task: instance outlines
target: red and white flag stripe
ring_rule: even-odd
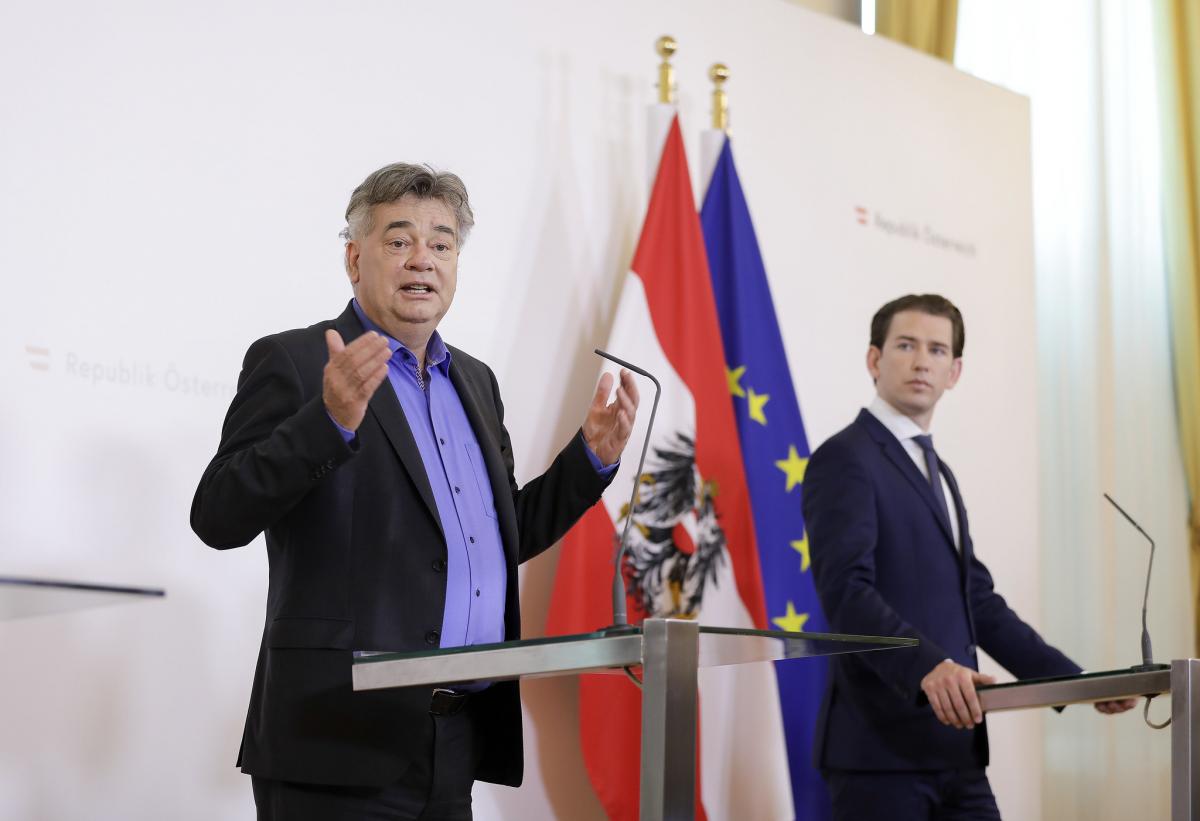
[[[659,377],[663,392],[645,471],[652,474],[660,452],[694,455],[695,503],[670,520],[645,519],[669,532],[673,559],[644,581],[655,615],[682,615],[710,625],[766,629],[766,614],[750,503],[725,371],[725,362],[703,239],[678,120],[672,117],[662,151],[642,233],[622,294],[606,350],[637,363]],[[792,815],[790,784],[775,674],[769,663],[705,669],[700,674],[699,817],[782,819]],[[612,621],[608,585],[615,537],[623,523],[649,414],[642,410],[620,472],[598,505],[564,538],[547,627],[548,635],[592,631]],[[623,677],[590,675],[580,679],[581,739],[589,776],[611,819],[638,817],[640,693]],[[628,597],[631,622],[648,615],[642,595]]]

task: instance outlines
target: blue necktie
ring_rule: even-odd
[[[932,435],[926,434],[913,437],[924,453],[925,461],[928,470],[929,480],[934,496],[945,519],[947,526],[951,523],[948,507],[941,480],[939,461],[933,446]]]

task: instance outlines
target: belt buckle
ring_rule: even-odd
[[[429,711],[432,716],[451,716],[456,714],[463,708],[468,697],[468,693],[459,693],[447,688],[433,688]]]

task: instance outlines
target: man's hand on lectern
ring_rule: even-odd
[[[970,729],[983,721],[983,713],[975,688],[976,684],[991,684],[996,680],[992,677],[946,659],[940,663],[921,680],[920,687],[928,698],[938,720],[947,725],[961,729]]]
[[[1129,699],[1114,700],[1098,702],[1094,703],[1095,709],[1101,713],[1111,715],[1121,713],[1133,708],[1137,705],[1138,699],[1134,698],[1127,698]]]

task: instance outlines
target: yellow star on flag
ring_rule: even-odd
[[[787,484],[785,492],[790,492],[795,486],[803,483],[808,459],[800,457],[794,445],[790,445],[787,459],[775,461],[775,465],[787,475]]]
[[[810,566],[810,558],[809,543],[806,536],[800,540],[790,542],[790,546],[801,555],[801,572],[807,572]]]
[[[752,420],[756,421],[765,426],[767,424],[767,420],[763,411],[763,407],[769,399],[769,395],[763,394],[757,394],[751,387],[748,391],[749,416]]]
[[[793,602],[789,600],[787,603],[787,612],[784,616],[773,618],[772,622],[782,630],[790,632],[798,632],[802,631],[805,624],[809,617],[808,613],[796,613]]]
[[[746,393],[740,385],[740,380],[746,369],[745,365],[732,369],[726,368],[727,383],[731,394],[736,397],[745,397]]]

